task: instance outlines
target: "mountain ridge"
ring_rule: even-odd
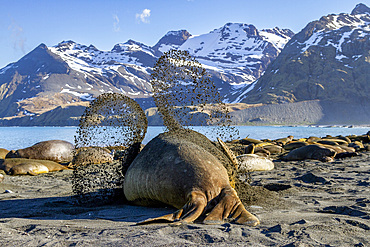
[[[356,124],[370,120],[370,102],[370,15],[370,10],[365,4],[358,4],[350,13],[330,14],[308,23],[297,35],[288,29],[275,28],[258,30],[253,24],[228,23],[205,34],[195,36],[184,30],[167,32],[154,46],[148,46],[142,43],[132,40],[117,44],[109,51],[101,51],[92,45],[87,46],[70,41],[64,41],[52,47],[48,47],[42,44],[15,63],[10,64],[0,70],[0,124],[32,124],[31,119],[45,119],[54,115],[53,110],[65,116],[65,123],[76,123],[76,109],[81,110],[89,100],[104,92],[119,92],[137,100],[144,110],[154,106],[151,96],[150,73],[157,58],[170,48],[186,50],[206,68],[225,103],[245,103],[249,107],[232,112],[236,119],[245,119],[247,124],[258,124],[260,119],[262,124],[277,124],[286,123],[289,118],[288,110],[277,113],[278,109],[292,109],[292,114],[299,111],[307,112],[304,107],[312,108],[316,115],[311,117],[293,118],[302,122],[319,121],[334,124],[330,120],[346,122],[346,118],[356,120]],[[266,118],[270,113],[270,121]],[[253,118],[246,117],[249,113]],[[338,113],[346,117],[341,118]],[[156,120],[155,115],[150,116]],[[276,106],[268,104],[280,104]]]
[[[150,73],[157,58],[169,49],[187,49],[197,59],[202,58],[210,62],[214,61],[225,66],[221,69],[205,65],[211,77],[225,101],[234,101],[233,91],[250,83],[259,76],[268,63],[275,59],[282,47],[292,34],[290,30],[277,28],[260,32],[265,33],[266,37],[262,37],[253,25],[228,23],[224,26],[214,30],[222,30],[224,37],[215,36],[213,42],[219,42],[219,55],[213,54],[212,58],[206,54],[201,57],[192,52],[191,46],[185,44],[192,39],[200,40],[199,36],[192,36],[187,30],[171,31],[167,33],[152,47],[133,40],[115,44],[110,51],[101,51],[93,45],[82,45],[70,40],[61,42],[54,46],[48,47],[44,44],[41,44],[18,61],[10,64],[0,70],[0,118],[11,118],[28,117],[34,119],[44,113],[60,106],[71,104],[78,104],[82,105],[96,97],[101,93],[112,92],[122,93],[138,101],[142,108],[146,109],[155,105],[151,97]],[[261,56],[256,58],[248,58],[248,54],[242,56],[246,59],[254,60],[252,65],[239,65],[232,58],[240,49],[258,51]],[[239,36],[243,36],[245,40],[256,40],[259,46],[253,46],[254,43],[234,42]],[[252,75],[252,70],[259,69],[259,73]],[[246,27],[250,28],[254,33],[249,32]]]
[[[241,101],[247,103],[279,103],[296,102],[308,100],[330,100],[346,102],[359,101],[368,102],[370,89],[368,85],[370,66],[370,19],[369,8],[362,4],[358,4],[353,11],[356,15],[342,13],[337,15],[332,14],[322,17],[318,20],[311,22],[291,39],[284,48],[277,59],[272,62],[266,70],[263,76],[256,81],[242,93]]]

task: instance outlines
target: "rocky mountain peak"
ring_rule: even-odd
[[[290,40],[281,52],[278,58],[272,62],[261,78],[253,83],[242,95],[245,103],[282,103],[313,100],[322,100],[351,103],[355,102],[363,104],[370,101],[369,95],[370,89],[368,82],[370,68],[369,59],[370,35],[370,16],[365,5],[359,3],[351,14],[330,14],[310,23]]]
[[[172,49],[176,49],[183,44],[186,40],[192,36],[187,30],[179,30],[177,31],[170,31],[165,35],[153,46],[153,50],[156,51],[156,55],[160,56],[163,53]]]
[[[175,39],[172,42],[175,44],[180,45],[190,37],[192,35],[186,30],[179,30],[177,31],[171,31],[167,32],[167,34],[162,38],[167,38],[171,37]]]
[[[269,33],[274,34],[282,38],[288,38],[286,37],[290,38],[294,36],[295,34],[294,32],[289,29],[280,29],[279,27],[275,27],[271,29],[263,29],[262,31]]]
[[[237,23],[227,23],[222,27],[218,29],[216,29],[212,32],[217,32],[221,34],[222,39],[226,39],[231,37],[237,35],[242,32],[243,33],[248,37],[252,37],[259,36],[259,32],[257,28],[253,25],[249,24]]]
[[[368,7],[364,4],[360,3],[361,4],[357,4],[356,7],[352,10],[351,15],[366,14],[370,14],[370,8]]]
[[[64,51],[72,49],[77,45],[77,43],[73,41],[69,40],[67,41],[63,41],[58,44],[55,46],[54,46],[57,50],[62,51]]]

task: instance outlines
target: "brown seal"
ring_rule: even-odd
[[[77,166],[93,164],[101,164],[109,162],[113,162],[113,156],[110,151],[109,149],[100,147],[93,147],[89,148],[80,148],[77,153],[74,157],[71,164],[68,167],[72,168]]]
[[[6,156],[9,152],[9,150],[2,148],[0,148],[0,159],[5,159]]]
[[[337,154],[335,151],[329,148],[325,147],[321,145],[320,145],[313,144],[302,147],[293,150],[283,157],[282,156],[282,160],[289,161],[297,160],[312,159],[318,160],[326,162],[331,161],[333,161],[333,157]]]
[[[255,149],[255,145],[253,143],[249,144],[249,145],[245,147],[244,152],[246,154],[254,154]]]
[[[125,176],[124,185],[124,193],[127,199],[134,204],[144,206],[172,205],[178,209],[175,213],[156,218],[149,219],[137,224],[141,224],[162,221],[181,223],[191,223],[200,217],[204,217],[203,222],[208,224],[221,223],[229,217],[236,223],[254,226],[259,224],[259,220],[245,209],[235,191],[230,184],[227,171],[217,156],[207,149],[207,147],[215,147],[210,140],[198,133],[190,130],[164,132],[151,140],[131,164]],[[201,142],[205,145],[197,145]],[[193,141],[196,139],[201,141]]]
[[[8,158],[10,159],[6,159],[0,164],[0,169],[4,170],[7,174],[12,175],[36,175],[41,173],[45,173],[62,170],[66,169],[68,168],[64,166],[52,161],[44,160],[39,160],[20,158]]]
[[[275,141],[276,143],[284,145],[293,140],[294,137],[290,135],[288,137],[284,138],[276,139]]]
[[[241,139],[240,138],[239,143],[244,145],[248,145],[254,143],[252,144],[257,144],[262,143],[262,141],[246,137],[247,138]]]
[[[49,160],[57,162],[69,162],[73,159],[73,155],[74,145],[69,142],[61,140],[48,140],[50,141],[45,141],[34,144],[33,146],[22,149],[14,150],[10,151],[6,156],[6,158],[26,158],[30,159]]]
[[[269,150],[268,152],[268,150],[263,148],[264,147],[256,147],[254,150],[254,154],[259,155],[257,156],[268,158],[270,155],[271,154]]]
[[[272,145],[267,145],[263,147],[264,149],[269,151],[271,155],[272,154],[279,154],[284,152],[285,151],[283,147],[282,149],[282,147],[277,145],[274,145],[270,144]]]
[[[302,147],[309,145],[307,142],[295,141],[296,142],[291,142],[285,145],[284,144],[284,149],[287,150],[292,150]]]

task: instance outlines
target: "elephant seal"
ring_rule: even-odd
[[[269,150],[268,152],[268,150],[263,148],[264,147],[257,147],[256,149],[255,147],[254,154],[259,156],[262,157],[268,158],[270,155],[271,154]]]
[[[333,161],[333,158],[336,154],[337,153],[333,150],[320,145],[315,144],[311,144],[303,147],[298,148],[293,150],[283,157],[282,156],[282,160],[289,161],[311,159],[319,160],[324,162]]]
[[[364,146],[362,142],[358,141],[355,141],[351,143],[347,146],[355,148],[356,151],[361,151],[359,150],[364,149]]]
[[[339,138],[322,138],[322,141],[331,141],[337,143],[339,145],[348,145],[350,142],[347,141]]]
[[[64,169],[68,169],[67,167],[59,164],[55,162],[46,160],[39,160],[20,158],[8,158],[3,161],[0,166],[0,169],[4,170],[7,174],[12,175],[36,175],[41,173],[45,173],[62,170]]]
[[[6,158],[26,158],[30,159],[49,160],[57,162],[69,162],[73,159],[73,155],[74,145],[69,142],[61,140],[50,140],[48,141],[44,141],[34,144],[33,146],[22,149],[14,150],[10,151],[6,156]]]
[[[265,149],[262,147],[256,147],[256,145],[252,143],[253,144],[249,144],[244,150],[244,154],[254,154],[258,155],[262,157],[269,157],[271,153],[266,149]]]
[[[270,160],[266,158],[260,156],[256,154],[245,154],[236,157],[238,161],[239,166],[238,168],[238,172],[262,171],[266,171],[271,170],[274,168],[274,163]]]
[[[231,149],[229,149],[227,145],[219,138],[217,138],[219,143],[221,146],[224,152],[228,157],[236,168],[238,173],[243,173],[253,171],[262,171],[271,170],[275,167],[274,166],[273,162],[266,157],[260,154],[264,152],[261,150],[267,151],[269,156],[269,151],[263,149],[262,147],[258,146],[257,149],[261,149],[259,150],[261,151],[254,154],[247,154],[236,156],[235,155]],[[254,147],[255,145],[253,144],[248,145]]]
[[[244,152],[246,154],[254,154],[255,149],[255,145],[253,143],[249,144],[249,145],[245,147]]]
[[[351,139],[346,136],[345,136],[339,135],[341,136],[338,136],[335,138],[346,141],[348,144],[351,143]]]
[[[33,175],[33,176],[44,173],[48,173],[49,171],[49,169],[44,165],[40,163],[23,163],[13,167],[9,170],[9,174],[12,175]]]
[[[0,148],[0,159],[5,159],[6,156],[9,152],[9,150],[2,148]]]
[[[284,144],[284,149],[287,150],[293,150],[297,148],[303,147],[309,145],[307,142],[295,141],[296,142],[291,142],[286,144],[285,146]]]
[[[309,136],[311,137],[307,138],[307,142],[310,143],[314,143],[321,140],[321,138],[314,136]]]
[[[263,147],[266,150],[270,152],[270,154],[279,154],[284,152],[285,151],[283,147],[276,145],[270,144],[272,145],[267,145]]]
[[[284,138],[282,138],[274,140],[277,144],[281,144],[284,145],[293,140],[294,136],[289,135],[288,137]]]
[[[262,143],[262,141],[246,137],[247,138],[241,139],[240,138],[239,143],[244,145],[248,145],[254,143],[252,144],[257,144]]]
[[[109,162],[113,162],[113,155],[111,154],[109,149],[100,147],[93,147],[89,148],[83,148],[79,149],[77,154],[74,157],[71,164],[67,167],[72,168],[73,168],[77,166],[93,164],[101,164]]]
[[[323,140],[325,139],[322,140],[317,142],[318,144],[327,145],[333,146],[337,146],[339,145],[338,142],[327,139]]]
[[[150,141],[134,160],[125,174],[124,187],[124,192],[126,199],[136,205],[145,206],[172,205],[179,210],[174,213],[143,221],[137,224],[143,224],[161,221],[173,222],[177,224],[193,222],[199,218],[204,218],[202,223],[211,224],[218,224],[229,218],[236,223],[254,226],[259,225],[259,220],[245,209],[235,191],[230,184],[227,171],[216,154],[225,157],[221,150],[217,150],[214,144],[203,135],[191,130],[180,129],[180,130],[166,132],[159,135]],[[226,157],[229,163],[231,161]]]

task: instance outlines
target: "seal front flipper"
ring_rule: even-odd
[[[169,222],[173,222],[177,225],[178,224],[187,223],[191,223],[199,217],[203,212],[207,203],[206,204],[206,199],[204,195],[202,193],[194,191],[190,193],[188,202],[180,209],[174,213],[154,218],[148,219],[144,221],[138,222],[137,225],[147,224],[152,223]]]

